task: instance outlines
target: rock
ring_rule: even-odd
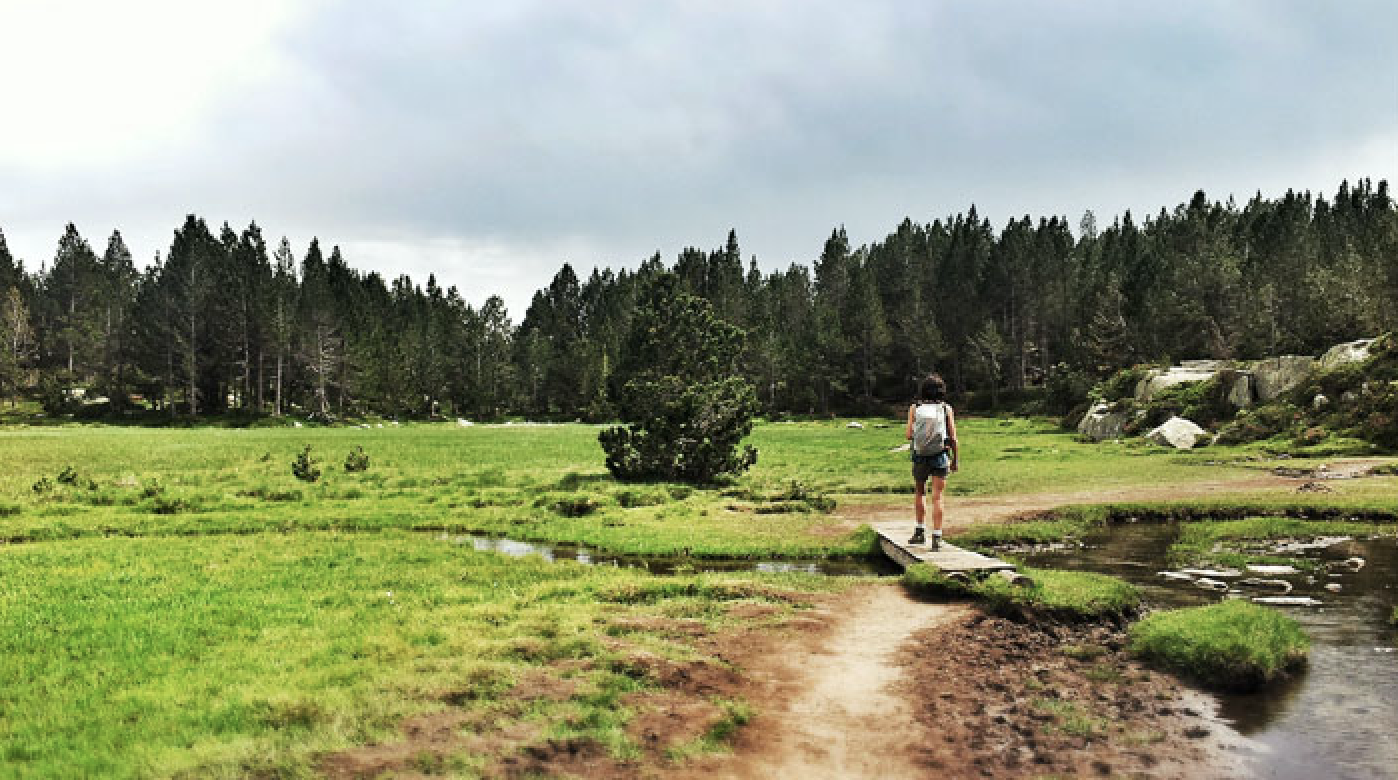
[[[861,422],[857,421],[851,421],[844,427],[852,429],[862,429],[865,427]]]
[[[1238,585],[1243,586],[1278,590],[1284,593],[1290,593],[1293,588],[1292,584],[1284,580],[1274,579],[1246,578],[1238,581]]]
[[[1255,597],[1250,600],[1254,603],[1278,606],[1321,606],[1323,602],[1307,597],[1278,596],[1276,597]]]
[[[890,452],[898,453],[899,452],[906,452],[910,451],[911,447],[911,443],[906,443],[890,449]]]
[[[1286,355],[1258,361],[1252,368],[1257,399],[1262,402],[1269,401],[1300,383],[1310,374],[1316,363],[1316,359],[1308,356]]]
[[[1179,570],[1184,574],[1197,578],[1201,577],[1217,579],[1239,577],[1243,572],[1231,569],[1225,570],[1191,569],[1187,568]]]
[[[1099,402],[1084,416],[1077,429],[1080,434],[1087,438],[1097,441],[1120,438],[1124,431],[1124,427],[1128,420],[1128,415],[1123,412],[1113,412],[1108,404],[1104,402]]]
[[[1328,397],[1322,394],[1316,394],[1312,400],[1312,406],[1314,410],[1318,411],[1327,407],[1330,403]]]
[[[1360,396],[1352,390],[1346,390],[1341,396],[1341,402],[1347,405],[1352,405],[1358,402]]]
[[[1339,563],[1339,566],[1355,571],[1361,570],[1366,564],[1365,559],[1360,557],[1352,557]]]
[[[1254,381],[1252,375],[1245,373],[1239,373],[1229,389],[1228,400],[1231,405],[1240,409],[1250,407],[1254,399]]]
[[[1220,361],[1184,361],[1181,365],[1162,370],[1153,370],[1147,373],[1146,377],[1139,381],[1135,390],[1135,398],[1139,401],[1149,401],[1153,396],[1166,388],[1181,384],[1208,381],[1223,367]]]
[[[1184,418],[1178,417],[1173,417],[1147,434],[1146,438],[1154,443],[1179,449],[1192,449],[1200,438],[1207,436],[1207,432],[1196,424]]]
[[[470,427],[474,425],[473,422],[464,418],[458,418],[457,423],[459,427]]]
[[[1274,576],[1279,575],[1298,574],[1299,570],[1289,565],[1249,565],[1245,568],[1250,572]]]
[[[1207,578],[1202,578],[1195,580],[1194,585],[1199,588],[1211,590],[1219,592],[1225,592],[1229,590],[1228,584],[1224,582]]]
[[[1342,590],[1342,585],[1338,583],[1330,583],[1324,586],[1325,590],[1330,592],[1337,593]]]
[[[1319,369],[1325,371],[1349,363],[1360,362],[1368,358],[1373,339],[1363,339],[1336,345],[1325,352],[1319,360]]]
[[[293,424],[294,428],[302,428],[303,424],[299,421],[293,421]]]

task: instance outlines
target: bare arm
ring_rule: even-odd
[[[950,470],[954,472],[958,470],[959,466],[959,444],[956,432],[954,414],[949,404],[946,408],[946,418],[948,441],[951,451],[951,457]]]
[[[913,439],[914,425],[914,421],[916,405],[910,405],[908,413],[905,438],[909,440]]]

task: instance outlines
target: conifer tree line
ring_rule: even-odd
[[[497,295],[474,307],[455,289],[352,269],[336,246],[326,254],[317,239],[299,253],[283,238],[272,247],[255,222],[240,232],[191,215],[175,233],[168,251],[140,270],[118,231],[99,254],[71,223],[62,234],[52,261],[33,273],[15,261],[0,234],[0,398],[37,397],[51,413],[204,415],[433,416],[615,419],[618,370],[638,303],[659,280],[710,302],[717,316],[746,333],[734,370],[752,383],[767,413],[826,414],[881,411],[908,398],[916,378],[938,370],[964,402],[987,408],[1034,399],[1044,411],[1067,411],[1096,379],[1130,364],[1190,358],[1250,359],[1279,354],[1316,354],[1333,344],[1398,328],[1398,210],[1385,182],[1342,183],[1332,198],[1293,191],[1279,198],[1220,203],[1199,192],[1189,202],[1140,220],[1128,211],[1104,226],[1089,211],[1074,228],[1062,217],[1012,219],[998,228],[971,209],[927,224],[905,219],[884,240],[853,248],[843,227],[832,230],[815,262],[764,273],[752,257],[745,264],[735,232],[717,250],[684,249],[670,265],[657,254],[633,270],[594,269],[585,280],[565,263],[515,325]]]

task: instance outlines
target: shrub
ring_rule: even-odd
[[[69,465],[64,468],[57,477],[57,482],[61,484],[74,485],[78,483],[79,475],[73,467]]]
[[[54,482],[47,477],[42,477],[31,486],[32,491],[37,494],[44,494],[52,491],[54,487]]]
[[[1297,622],[1277,611],[1241,600],[1231,600],[1215,605],[1155,613],[1130,628],[1130,652],[1153,664],[1190,677],[1211,688],[1241,691],[1255,690],[1305,663],[1310,642]]]
[[[653,282],[643,306],[635,315],[623,352],[623,360],[612,380],[612,393],[623,424],[600,432],[599,438],[609,472],[621,479],[663,479],[708,484],[720,475],[741,473],[756,463],[757,451],[750,446],[740,447],[741,440],[750,433],[759,405],[751,383],[735,374],[745,332],[717,317],[710,302],[679,290],[677,278],[667,273]]]
[[[346,472],[354,473],[368,471],[370,464],[370,459],[361,446],[356,446],[355,449],[349,452],[344,462],[344,468]]]
[[[319,465],[319,461],[311,456],[312,446],[306,445],[291,465],[293,475],[298,479],[308,482],[315,482],[320,478],[321,472]]]

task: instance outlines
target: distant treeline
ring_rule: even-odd
[[[69,224],[51,263],[34,273],[15,263],[0,233],[0,397],[37,396],[51,413],[118,414],[146,408],[170,414],[458,415],[609,419],[608,385],[640,294],[659,275],[670,273],[748,334],[740,365],[771,413],[829,413],[878,410],[909,397],[916,377],[939,370],[962,400],[983,406],[1030,399],[1052,412],[1076,403],[1095,379],[1134,363],[1197,357],[1252,358],[1281,353],[1316,353],[1335,343],[1398,328],[1398,211],[1385,183],[1342,184],[1332,200],[1302,192],[1238,204],[1211,202],[1201,191],[1188,203],[1140,221],[1127,212],[1104,228],[1089,211],[1074,232],[1065,218],[1015,219],[997,230],[975,210],[923,225],[906,219],[885,240],[853,249],[842,227],[833,231],[815,263],[768,274],[742,257],[736,234],[712,252],[686,248],[670,266],[657,253],[634,270],[595,270],[584,281],[565,263],[515,326],[498,296],[475,308],[454,289],[352,269],[336,246],[327,257],[316,239],[298,259],[285,238],[271,249],[255,222],[240,233],[188,216],[166,253],[141,271],[117,231],[100,254]]]

